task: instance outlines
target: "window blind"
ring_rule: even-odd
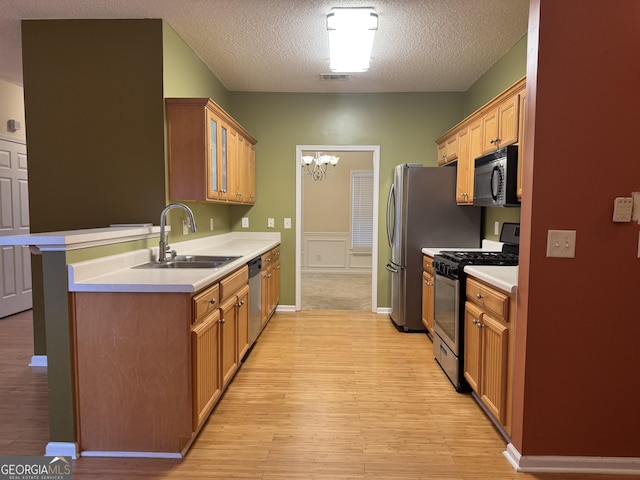
[[[368,249],[372,247],[373,229],[373,171],[351,171],[351,249]]]

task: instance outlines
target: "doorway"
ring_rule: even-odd
[[[347,279],[347,289],[349,276],[354,282],[362,280],[361,272],[366,272],[366,280],[369,284],[370,292],[370,304],[363,308],[373,312],[377,311],[378,207],[379,199],[379,146],[297,145],[296,150],[296,236],[295,287],[296,311],[303,309],[302,295],[303,287],[303,269],[306,276],[316,274],[328,289],[326,295],[339,291],[341,282],[336,279]],[[333,226],[329,226],[325,232],[305,232],[302,155],[317,152],[344,156],[335,167],[349,173],[345,184],[339,190],[328,188],[330,182],[325,180],[307,183],[307,187],[310,192],[309,184],[315,190],[322,189],[328,204],[330,199],[338,192],[350,196],[352,182],[358,183],[358,176],[367,176],[364,172],[368,170],[372,179],[366,181],[372,185],[372,214],[371,223],[372,237],[370,253],[354,247],[353,232],[341,232]],[[363,157],[368,160],[364,168],[354,160]],[[348,217],[351,212],[351,205],[347,204],[344,208]],[[336,282],[331,282],[331,278],[335,273]],[[355,309],[364,309],[356,305]],[[328,217],[332,217],[330,210]],[[348,192],[342,192],[346,188]]]

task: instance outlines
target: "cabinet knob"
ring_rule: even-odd
[[[214,299],[212,299],[208,302],[212,305],[214,305],[216,302],[216,300]]]
[[[476,325],[478,328],[483,328],[484,324],[483,326],[480,322],[477,322]]]
[[[241,301],[235,305],[238,307],[242,307],[244,305],[244,301]]]
[[[474,318],[473,317],[472,322],[473,324],[477,324],[478,322],[478,320]]]
[[[480,300],[481,299],[484,297],[479,293],[477,293],[476,296],[476,298]]]
[[[446,154],[442,154],[441,158],[444,159],[446,159]]]
[[[222,317],[219,321],[220,324],[224,324],[225,323],[225,319],[223,318]]]

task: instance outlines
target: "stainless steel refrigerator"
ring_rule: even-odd
[[[481,243],[481,207],[456,205],[456,167],[425,167],[420,164],[402,164],[395,167],[393,173],[393,181],[388,196],[386,217],[388,242],[391,248],[391,257],[385,268],[391,273],[391,320],[405,331],[426,331],[421,321],[422,291],[422,248],[429,247],[478,248]]]

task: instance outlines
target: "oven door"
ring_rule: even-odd
[[[449,278],[437,272],[435,273],[434,330],[457,357],[459,356],[460,336],[459,298],[460,294],[460,285],[458,280]]]

